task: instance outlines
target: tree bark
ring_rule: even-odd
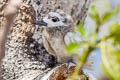
[[[56,62],[55,58],[51,55],[50,56],[46,50],[45,50],[43,45],[42,44],[40,29],[36,26],[36,27],[33,25],[32,24],[35,19],[38,20],[42,19],[47,13],[51,11],[55,11],[58,9],[60,9],[67,13],[71,15],[75,21],[76,24],[81,23],[79,22],[84,21],[85,17],[86,17],[90,2],[90,0],[24,0],[24,2],[21,6],[12,26],[12,28],[6,44],[6,50],[5,48],[6,53],[4,60],[3,58],[2,69],[3,69],[1,73],[3,78],[2,80],[40,80],[43,75],[48,72],[49,68],[54,66]],[[0,12],[1,10],[0,16],[0,28],[1,26],[1,22],[4,21],[4,17],[1,13],[4,12],[4,6],[7,4],[8,0],[1,0],[0,3]],[[24,74],[24,78],[23,76]],[[27,79],[26,78],[27,76]]]
[[[5,21],[1,22],[4,24],[0,26],[0,70],[1,72],[1,62],[5,55],[5,45],[7,38],[7,36],[11,27],[12,22],[13,24],[14,17],[20,6],[22,2],[22,0],[16,0],[18,1],[12,0],[8,2],[8,5],[6,5],[4,12]],[[1,79],[1,75],[2,75],[0,72],[0,79]]]

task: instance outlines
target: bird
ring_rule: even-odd
[[[58,11],[53,12],[49,12],[44,18],[43,16],[43,19],[39,21],[34,21],[33,24],[38,25],[42,28],[42,36],[43,44],[45,48],[48,52],[48,53],[53,55],[57,60],[58,63],[68,63],[67,68],[69,68],[69,65],[72,61],[72,63],[76,64],[76,60],[74,56],[66,51],[66,46],[72,42],[76,41],[79,42],[82,40],[79,38],[78,37],[80,36],[74,37],[73,38],[74,34],[73,33],[75,26],[74,22],[72,18],[69,14],[67,14],[63,11],[58,10]]]

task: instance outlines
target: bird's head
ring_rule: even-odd
[[[70,15],[66,14],[62,11],[58,11],[54,12],[50,12],[44,17],[43,18],[41,21],[36,21],[33,23],[40,26],[53,27],[59,27],[61,26],[64,27],[62,26],[66,27],[70,27],[71,25],[72,23],[73,25],[73,21]]]

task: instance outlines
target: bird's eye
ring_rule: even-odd
[[[58,22],[59,20],[60,19],[56,17],[52,17],[52,21],[54,22]]]

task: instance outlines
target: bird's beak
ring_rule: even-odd
[[[33,24],[41,26],[47,26],[47,23],[42,20],[40,21],[34,21]]]

